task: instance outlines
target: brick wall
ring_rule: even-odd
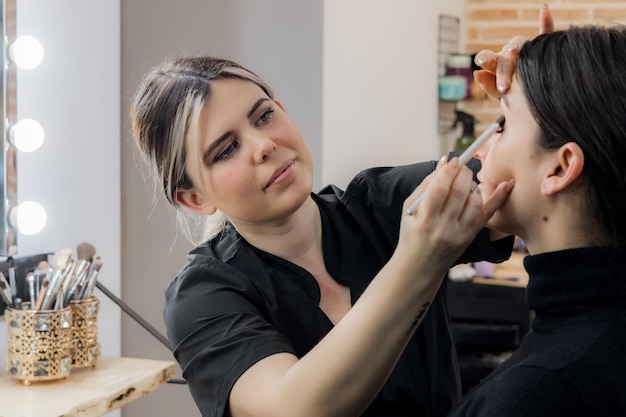
[[[482,49],[489,49],[497,51],[511,38],[516,35],[522,35],[533,38],[538,32],[538,16],[541,5],[546,0],[466,0],[466,9],[463,21],[465,44],[464,53],[474,53]],[[565,28],[572,24],[595,23],[619,23],[626,24],[626,0],[553,0],[548,3],[554,17],[556,28]],[[472,102],[466,101],[459,103],[458,107],[475,116],[478,121],[476,128],[477,135],[490,123],[498,117],[500,113],[498,101],[493,98]]]

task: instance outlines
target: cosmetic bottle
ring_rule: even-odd
[[[465,150],[474,142],[475,138],[475,124],[476,120],[473,116],[469,114],[459,110],[455,110],[456,116],[455,120],[452,127],[456,128],[460,122],[462,126],[462,133],[460,137],[456,140],[453,151],[457,152],[461,152]]]
[[[472,99],[471,85],[473,84],[473,77],[472,56],[465,54],[450,54],[446,61],[446,67],[445,72],[447,76],[460,76],[465,78],[465,90],[461,99]]]

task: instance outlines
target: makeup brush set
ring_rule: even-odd
[[[18,309],[26,308],[37,311],[54,310],[67,307],[72,300],[84,300],[91,296],[95,288],[98,274],[102,265],[102,260],[96,256],[96,251],[94,246],[86,241],[78,245],[76,249],[76,259],[73,258],[73,251],[69,248],[64,248],[52,254],[48,255],[47,260],[41,260],[35,269],[25,274],[26,293],[29,303],[24,303],[25,300],[18,296],[16,277],[16,269],[13,265],[11,257],[7,260],[8,270],[8,279],[2,271],[0,271],[0,295],[5,304],[11,308]]]
[[[5,312],[9,335],[8,342],[7,372],[27,385],[35,381],[60,379],[68,376],[73,367],[95,366],[100,355],[100,348],[97,335],[97,316],[99,308],[99,301],[93,294],[98,274],[103,262],[97,257],[95,247],[86,241],[77,246],[75,260],[71,249],[64,248],[39,261],[36,267],[29,270],[18,270],[12,262],[8,264],[8,280],[0,270],[0,284],[3,299],[8,307]],[[17,272],[21,273],[21,280],[25,287],[21,293],[26,294],[23,302],[16,289]]]

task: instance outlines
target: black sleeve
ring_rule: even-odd
[[[222,417],[224,413],[232,387],[241,374],[256,362],[272,354],[283,352],[295,353],[287,338],[275,330],[262,314],[263,306],[261,296],[250,280],[240,272],[212,258],[208,263],[188,266],[167,288],[164,316],[169,339],[176,359],[180,365],[192,395],[203,416]]]
[[[395,167],[381,167],[365,170],[358,174],[343,193],[335,187],[331,187],[323,191],[337,195],[340,199],[359,222],[365,232],[381,254],[390,253],[396,245],[399,237],[400,223],[401,217],[404,213],[402,208],[405,200],[415,189],[436,167],[436,160],[414,164]],[[474,240],[455,264],[483,261],[498,263],[509,258],[513,247],[515,237],[511,236],[491,243],[488,229],[483,229]],[[472,159],[467,165],[474,173],[474,178],[480,169],[480,160]],[[449,158],[456,156],[452,153]]]

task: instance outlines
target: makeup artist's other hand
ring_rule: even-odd
[[[474,76],[483,91],[492,96],[497,98],[501,94],[506,92],[511,84],[512,78],[515,71],[519,52],[522,46],[529,38],[521,36],[514,36],[498,53],[488,50],[483,50],[477,53],[475,59],[475,63],[483,69],[474,72]],[[543,4],[539,15],[540,25],[539,34],[552,32],[554,28],[553,18],[547,4]]]
[[[407,257],[413,262],[418,272],[432,276],[441,276],[462,253],[495,212],[506,200],[512,188],[512,184],[504,182],[497,186],[484,202],[473,180],[472,171],[465,166],[459,166],[458,157],[447,163],[440,163],[435,171],[427,177],[411,196],[405,201],[399,241],[395,255]],[[411,215],[407,214],[408,207],[423,194],[424,198],[417,210]]]

